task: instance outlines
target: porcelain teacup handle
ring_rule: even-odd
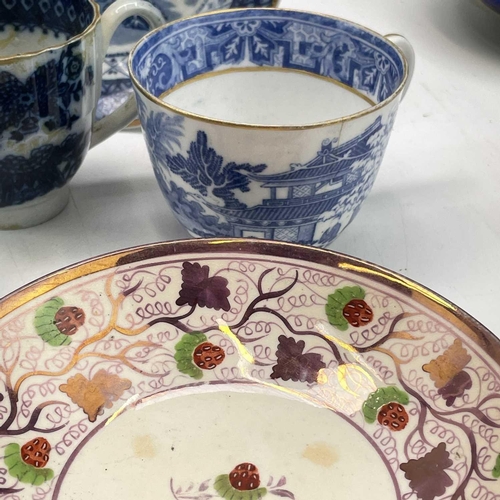
[[[139,16],[144,19],[149,23],[151,28],[156,28],[162,26],[165,22],[161,12],[149,2],[142,0],[118,0],[107,8],[101,17],[102,37],[101,47],[99,49],[102,63],[110,44],[113,34],[123,21],[132,16]],[[131,123],[137,115],[137,109],[134,95],[131,93],[126,102],[111,114],[98,121],[94,121],[91,143],[91,148],[102,142],[116,132],[122,129]],[[101,89],[99,84],[96,99],[100,97]]]
[[[408,77],[402,95],[402,99],[404,98],[407,92],[412,80],[414,72],[415,64],[415,52],[411,44],[406,38],[401,35],[397,34],[389,34],[384,36],[386,38],[397,46],[402,52],[407,62],[408,66]]]

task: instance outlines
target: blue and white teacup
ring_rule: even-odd
[[[68,183],[80,166],[90,146],[97,144],[128,124],[135,117],[136,109],[132,100],[107,118],[93,125],[96,106],[101,87],[102,62],[113,33],[127,17],[139,14],[156,27],[164,23],[161,15],[150,3],[136,0],[119,0],[101,17],[98,4],[91,0],[0,0],[0,230],[32,226],[50,219],[64,208],[69,198]]]
[[[353,220],[372,187],[386,148],[400,101],[408,86],[414,63],[413,49],[399,34],[385,37],[345,20],[311,13],[277,9],[250,9],[213,13],[175,22],[146,35],[130,54],[129,67],[138,102],[139,114],[157,180],[177,219],[195,236],[253,237],[326,246]],[[302,98],[319,92],[322,98],[299,104]]]

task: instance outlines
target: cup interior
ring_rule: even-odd
[[[362,27],[344,20],[310,13],[277,9],[247,9],[214,13],[174,22],[147,35],[141,40],[132,52],[129,63],[133,82],[150,98],[161,98],[177,86],[201,75],[222,71],[240,70],[244,68],[271,68],[301,71],[330,79],[356,91],[376,105],[384,102],[402,89],[407,75],[405,59],[394,45],[382,36]]]
[[[85,31],[92,23],[97,13],[97,6],[92,0],[3,0],[0,4],[0,32],[12,27],[18,32],[32,31],[36,29],[41,29],[46,33],[50,33],[56,38],[63,37],[67,39],[78,35]],[[33,47],[34,52],[38,47]]]

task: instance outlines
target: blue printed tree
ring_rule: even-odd
[[[246,206],[235,197],[234,191],[248,192],[250,180],[247,174],[261,172],[268,167],[264,164],[254,166],[248,163],[240,164],[233,162],[224,164],[224,158],[208,145],[207,135],[199,130],[196,141],[191,142],[186,158],[179,154],[173,156],[167,155],[167,163],[171,171],[178,175],[194,189],[206,196],[210,194],[224,201],[225,208],[245,208]]]

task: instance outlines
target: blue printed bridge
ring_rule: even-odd
[[[233,228],[233,237],[247,237],[268,238],[277,240],[310,243],[315,241],[316,228],[321,216],[335,210],[335,217],[340,217],[346,207],[338,206],[339,200],[349,195],[356,188],[362,177],[362,168],[357,169],[353,168],[354,164],[369,159],[372,151],[369,140],[383,128],[380,118],[362,134],[336,148],[331,141],[325,142],[317,156],[306,165],[292,165],[289,171],[272,175],[250,175],[251,179],[258,182],[270,191],[269,198],[263,200],[261,205],[245,208],[230,208],[210,205],[214,211],[227,219]]]

